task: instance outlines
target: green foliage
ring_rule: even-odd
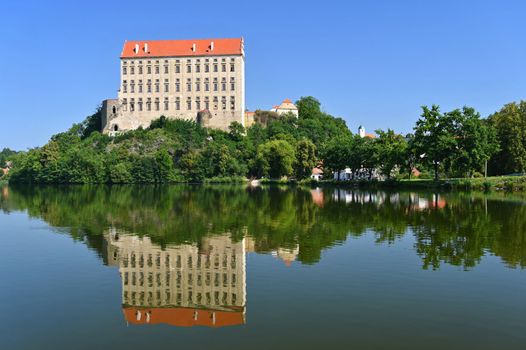
[[[495,128],[500,149],[490,161],[490,173],[496,175],[508,174],[522,172],[526,172],[526,101],[519,101],[521,102],[507,104],[499,111],[495,113],[488,118],[491,126]]]
[[[6,161],[12,161],[12,159],[18,152],[12,150],[8,148],[3,148],[1,152],[0,150],[0,168],[3,168],[5,165]]]
[[[309,178],[312,172],[312,169],[316,166],[318,161],[316,155],[316,147],[313,142],[307,139],[301,139],[296,145],[296,158],[294,164],[294,174],[298,180]]]
[[[339,138],[333,140],[326,145],[324,149],[322,154],[323,158],[323,163],[324,169],[329,171],[338,172],[344,169],[350,165],[351,151],[353,148],[353,146],[351,138]]]
[[[281,140],[272,140],[260,145],[258,149],[257,158],[264,175],[274,179],[278,179],[282,177],[291,175],[293,171],[293,164],[295,160],[295,152],[293,147],[287,141]]]
[[[326,177],[330,171],[340,171],[348,167],[355,173],[367,174],[371,178],[374,172],[379,171],[387,178],[410,178],[412,169],[418,167],[424,178],[431,170],[437,180],[440,172],[450,177],[466,176],[471,177],[484,172],[488,159],[491,173],[523,172],[526,168],[526,102],[508,105],[484,121],[474,109],[466,107],[441,114],[438,106],[424,107],[413,133],[404,137],[391,130],[377,130],[378,138],[354,136],[347,127],[345,121],[323,112],[319,101],[312,97],[302,97],[297,103],[300,115],[287,114],[279,115],[273,112],[257,111],[259,122],[246,129],[240,123],[232,123],[228,132],[205,128],[193,121],[166,118],[162,116],[145,129],[141,128],[111,137],[100,133],[101,109],[64,132],[54,135],[46,145],[16,154],[6,148],[0,154],[0,162],[10,158],[14,166],[9,175],[10,181],[28,183],[162,183],[183,181],[200,182],[210,178],[249,177],[269,176],[275,178],[293,175],[299,180],[309,177],[311,169],[319,163],[326,169]]]
[[[378,161],[380,169],[383,175],[390,179],[394,169],[398,167],[402,167],[405,161],[408,151],[408,146],[407,142],[403,136],[396,134],[389,128],[388,131],[377,130],[378,137],[375,141],[377,146]]]
[[[457,144],[455,137],[454,126],[455,128],[454,120],[451,116],[440,112],[439,106],[434,105],[430,108],[423,106],[422,108],[423,112],[414,129],[414,143],[419,154],[425,164],[432,165],[434,169],[435,179],[438,180],[439,176],[439,166],[443,164],[454,152]]]

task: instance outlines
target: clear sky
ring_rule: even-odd
[[[103,99],[116,97],[119,81],[119,57],[124,40],[182,39],[244,36],[246,57],[246,100],[248,109],[268,109],[288,97],[294,100],[311,94],[320,100],[325,111],[344,118],[353,132],[362,123],[368,131],[390,128],[403,133],[409,132],[419,115],[421,105],[435,103],[448,110],[466,105],[473,106],[485,116],[499,109],[503,104],[526,98],[526,1],[516,0],[441,0],[282,1],[132,1],[2,1],[0,13],[0,148],[9,147],[19,150],[42,145],[55,133],[62,131],[91,114]]]

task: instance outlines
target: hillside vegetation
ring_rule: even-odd
[[[73,125],[68,131],[53,136],[46,145],[23,152],[8,155],[13,167],[7,177],[11,182],[30,183],[116,183],[224,182],[243,181],[247,178],[262,178],[279,179],[284,177],[300,180],[310,177],[312,167],[321,166],[327,174],[349,168],[356,174],[379,174],[388,179],[411,178],[415,168],[419,170],[420,177],[426,179],[481,177],[487,171],[490,176],[524,172],[526,168],[526,102],[512,103],[485,119],[473,108],[466,107],[443,113],[438,106],[422,107],[422,113],[411,134],[401,135],[391,130],[376,130],[376,137],[362,137],[351,133],[344,120],[323,112],[319,101],[312,97],[304,97],[296,102],[299,110],[298,118],[291,114],[279,116],[273,112],[257,111],[255,119],[261,121],[246,129],[238,123],[232,123],[228,132],[205,128],[192,121],[167,119],[162,115],[147,128],[131,131],[112,137],[100,133],[100,109],[81,123]],[[477,182],[474,187],[488,186]]]

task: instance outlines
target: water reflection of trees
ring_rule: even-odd
[[[247,234],[252,237],[256,251],[297,250],[297,259],[305,264],[319,261],[322,250],[344,241],[350,235],[359,236],[369,231],[379,244],[396,244],[397,239],[407,234],[415,235],[415,252],[421,257],[424,268],[437,268],[443,263],[469,268],[475,266],[486,253],[497,255],[510,267],[526,267],[526,207],[522,201],[506,201],[488,198],[483,195],[461,194],[440,195],[429,193],[420,194],[331,190],[310,190],[299,188],[246,189],[241,187],[161,186],[82,186],[78,187],[59,187],[11,188],[8,193],[1,192],[0,205],[4,211],[25,210],[32,216],[41,218],[53,226],[65,228],[74,238],[86,240],[91,247],[101,251],[102,234],[109,226],[147,236],[160,245],[199,242],[207,235],[228,232],[234,241],[240,240]]]

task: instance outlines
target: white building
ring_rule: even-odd
[[[271,110],[271,111],[276,113],[279,115],[290,113],[294,114],[297,118],[299,115],[298,109],[296,106],[291,100],[287,98],[278,106],[274,106]]]

